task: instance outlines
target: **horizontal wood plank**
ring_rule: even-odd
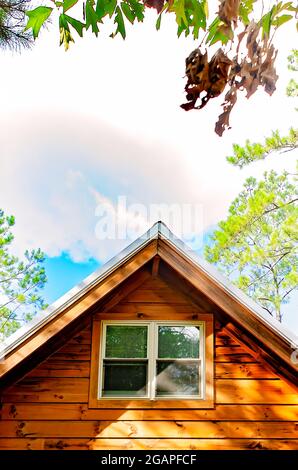
[[[216,346],[237,346],[241,343],[237,343],[232,337],[227,335],[228,334],[218,334],[221,332],[216,332],[215,340],[216,344]]]
[[[236,346],[215,346],[215,361],[218,362],[244,363],[255,363],[257,362],[255,358],[240,346]]]
[[[59,360],[49,359],[42,364],[38,367],[34,369],[26,376],[27,378],[34,377],[89,377],[90,373],[90,361]]]
[[[279,380],[276,374],[264,368],[261,364],[249,363],[238,363],[224,362],[220,362],[215,364],[215,377],[223,379],[226,378],[240,378],[263,379],[275,379]]]
[[[52,355],[51,354],[51,359],[54,360],[73,360],[71,361],[80,360],[90,360],[91,356],[91,345],[83,344],[67,344]]]
[[[66,404],[62,403],[5,403],[0,410],[0,419],[7,420],[76,420],[108,420],[113,421],[117,420],[136,421],[176,420],[189,421],[224,420],[230,421],[234,420],[274,421],[298,421],[298,405],[217,405],[215,409],[202,410],[190,409],[181,410],[161,409],[154,410],[116,409],[89,409],[87,405],[83,403]]]
[[[216,379],[216,402],[219,404],[227,403],[236,404],[250,404],[254,403],[275,404],[298,404],[298,396],[296,388],[291,386],[282,380],[268,380],[246,379],[235,379],[231,380],[221,379]]]
[[[298,395],[295,388],[280,380],[274,380],[266,379],[262,380],[254,379],[216,379],[216,404],[223,404],[227,403],[236,404],[298,404]],[[16,402],[85,402],[88,394],[89,380],[86,378],[52,378],[28,378],[24,379],[4,393],[2,401]],[[170,408],[200,408],[200,402],[197,400],[167,400],[169,401],[161,400],[154,401],[146,400],[131,400],[128,405],[133,408],[164,408],[168,406]],[[103,408],[121,408],[121,401],[117,400],[104,400]]]
[[[121,302],[116,305],[113,308],[109,313],[105,315],[110,318],[110,313],[119,313],[124,314],[126,313],[131,314],[140,312],[152,317],[153,321],[156,315],[156,314],[161,315],[167,316],[167,320],[172,319],[171,315],[178,313],[194,313],[192,314],[200,313],[200,310],[195,306],[188,304],[183,305],[174,303],[170,304],[166,303],[158,303],[160,304],[152,303],[139,302],[131,303]]]
[[[253,421],[249,422],[235,421],[201,421],[199,427],[196,422],[189,421],[97,421],[7,421],[2,420],[0,423],[0,437],[28,437],[47,438],[51,437],[58,438],[68,437],[103,438],[120,438],[124,437],[135,438],[297,438],[297,422],[257,422]]]
[[[89,378],[83,378],[34,378],[30,377],[24,379],[4,392],[2,400],[12,402],[87,402],[88,398]]]
[[[91,343],[91,331],[90,327],[87,331],[87,329],[82,331],[74,336],[67,344],[79,344],[90,345]]]
[[[150,303],[163,303],[189,304],[189,301],[177,291],[176,292],[170,288],[166,288],[162,287],[155,290],[153,289],[148,289],[142,287],[142,288],[138,289],[125,298],[122,302],[131,303],[139,302]]]
[[[0,438],[0,450],[98,450],[298,450],[298,439],[293,440],[281,439],[283,440],[267,439],[122,439],[73,439],[62,439],[6,438]]]

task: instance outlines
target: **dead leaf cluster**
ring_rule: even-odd
[[[220,0],[220,4],[218,14],[219,18],[228,26],[231,26],[232,22],[234,23],[234,26],[236,26],[239,14],[240,0]]]
[[[248,26],[247,33],[247,42],[246,40],[247,55],[242,60],[240,64],[239,75],[241,78],[241,85],[247,92],[246,97],[249,98],[257,89],[259,85],[264,86],[265,91],[270,95],[276,90],[276,82],[278,78],[274,65],[277,54],[277,52],[272,44],[270,45],[266,37],[260,39],[260,25],[253,22]]]
[[[186,69],[187,83],[185,87],[186,95],[188,102],[181,105],[182,108],[186,110],[195,109],[202,109],[208,102],[212,98],[219,96],[223,91],[227,83],[232,62],[224,53],[220,48],[208,62],[208,52],[202,53],[198,47],[189,56],[186,60]],[[201,100],[199,105],[197,105],[197,99]]]
[[[185,87],[187,103],[180,105],[184,110],[201,109],[207,104],[209,100],[222,94],[227,85],[231,86],[225,96],[222,111],[215,126],[215,132],[221,136],[226,128],[230,128],[230,114],[237,100],[237,92],[245,89],[247,99],[255,93],[259,86],[263,86],[266,92],[270,95],[275,91],[278,77],[275,68],[275,61],[277,52],[266,36],[262,36],[259,24],[252,22],[238,37],[238,44],[235,56],[232,61],[220,47],[209,62],[207,52],[203,54],[199,48],[193,51],[186,60],[186,69],[187,83]],[[225,17],[227,21],[234,21],[237,2],[222,1],[221,8],[225,7]],[[245,52],[239,61],[238,56],[241,42],[246,36]],[[196,104],[200,98],[200,104]]]

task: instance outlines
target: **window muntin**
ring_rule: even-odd
[[[130,321],[120,322],[115,320],[103,322],[102,351],[100,365],[99,398],[146,398],[151,399],[204,398],[204,322],[137,322]]]

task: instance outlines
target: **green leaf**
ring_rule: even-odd
[[[123,15],[121,10],[119,6],[117,6],[115,11],[116,13],[114,23],[118,25],[117,26],[116,32],[112,34],[112,37],[115,37],[119,32],[124,40],[126,37],[126,32]]]
[[[189,27],[184,24],[184,22],[180,22],[182,23],[178,26],[177,33],[178,38],[180,37],[183,32],[184,32],[186,38],[188,36],[190,31],[189,32]]]
[[[103,22],[101,21],[104,16],[107,15],[106,7],[106,3],[105,0],[98,0],[96,5],[96,9],[95,9],[98,20],[98,21]]]
[[[160,30],[161,24],[161,19],[162,15],[161,13],[158,17],[157,21],[156,22],[156,29],[157,31]]]
[[[79,0],[64,0],[63,3],[63,13],[64,13],[74,6],[78,1]]]
[[[110,17],[111,18],[115,11],[117,4],[117,0],[111,0],[111,1],[107,3],[106,8],[106,10]]]
[[[269,38],[270,33],[270,29],[272,24],[272,16],[273,10],[272,8],[269,12],[262,17],[261,22],[263,30],[263,34],[266,34]]]
[[[26,300],[26,298],[24,294],[20,294],[18,295],[16,300],[20,303],[24,303]]]
[[[208,0],[203,0],[202,3],[202,7],[204,11],[205,16],[206,20],[209,16],[209,13]]]
[[[188,21],[186,17],[185,10],[185,0],[174,0],[174,2],[172,6],[171,7],[171,11],[175,12],[176,16],[176,21],[178,25],[179,27],[183,21],[186,27],[188,25]]]
[[[138,0],[127,0],[133,11],[135,16],[139,22],[142,22],[144,18],[144,13],[145,5],[141,2],[136,1]]]
[[[198,39],[200,29],[206,30],[207,22],[206,15],[201,3],[196,0],[192,0],[192,4],[193,10],[189,12],[192,14],[192,19],[191,23],[193,27],[193,35],[194,39]]]
[[[85,10],[86,8],[86,29],[87,31],[91,25],[92,32],[96,35],[97,38],[99,32],[98,25],[97,27],[98,17],[93,6],[94,2],[90,0],[87,0]]]
[[[256,0],[248,0],[244,1],[241,1],[239,7],[239,15],[242,20],[244,24],[244,25],[248,25],[250,22],[250,20],[249,15],[252,13],[253,9],[253,4],[254,4]]]
[[[212,23],[209,28],[209,33],[207,37],[206,42],[212,45],[219,41],[223,43],[221,44],[226,44],[229,40],[230,38],[223,34],[220,29],[221,26],[224,26],[224,23],[219,19],[221,18],[216,18]]]
[[[102,18],[106,16],[107,14],[111,18],[114,13],[115,9],[117,5],[117,0],[97,0],[96,9],[96,13],[99,21],[101,22]]]
[[[286,15],[282,15],[274,19],[274,21],[272,21],[272,25],[276,27],[277,28],[283,24],[289,21],[293,18],[292,15],[288,15],[284,14]]]
[[[121,9],[124,14],[128,20],[129,21],[133,24],[136,17],[134,13],[131,9],[129,5],[127,3],[123,2],[121,2]]]
[[[60,38],[60,47],[63,43],[66,51],[68,50],[70,43],[70,42],[74,42],[74,40],[70,32],[68,23],[66,19],[67,15],[61,14],[59,17]]]
[[[216,32],[221,21],[219,17],[217,17],[211,24],[209,27],[209,33],[206,40],[207,43],[212,39]]]
[[[26,14],[27,15],[29,19],[25,28],[25,30],[32,28],[33,36],[35,40],[37,38],[39,33],[42,26],[49,17],[54,9],[50,7],[40,6],[33,10],[27,11]]]
[[[83,30],[85,26],[84,24],[77,20],[67,15],[64,15],[65,18],[68,23],[76,30],[80,37],[83,37]]]

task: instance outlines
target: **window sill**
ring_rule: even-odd
[[[207,409],[214,408],[214,400],[194,399],[158,399],[154,400],[144,399],[133,399],[129,400],[119,399],[98,399],[90,397],[89,402],[89,408],[103,408],[107,409],[112,408],[147,409],[166,409],[170,408],[175,409]]]

